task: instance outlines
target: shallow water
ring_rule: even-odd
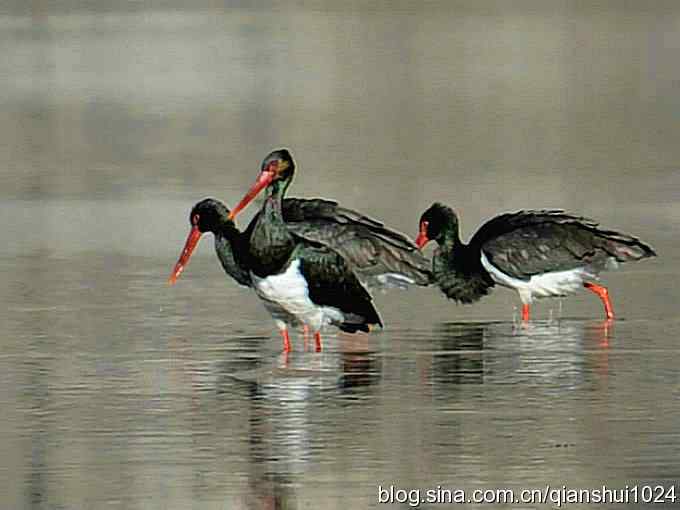
[[[217,509],[362,508],[377,506],[378,486],[467,488],[618,487],[649,482],[676,483],[680,476],[680,322],[677,318],[680,256],[674,234],[680,221],[677,68],[680,12],[672,1],[643,8],[636,4],[598,3],[598,9],[562,2],[485,3],[446,2],[415,12],[409,3],[340,6],[329,4],[226,9],[198,3],[196,8],[131,10],[40,1],[1,7],[0,214],[2,218],[0,337],[0,508],[213,508]],[[454,306],[432,288],[376,295],[386,328],[368,336],[327,333],[323,353],[310,352],[296,333],[294,353],[284,356],[272,322],[253,293],[224,278],[207,235],[176,287],[165,283],[186,236],[190,206],[208,193],[235,204],[270,147],[290,145],[301,166],[291,194],[332,197],[414,235],[420,213],[435,199],[458,207],[465,238],[494,213],[525,207],[565,207],[651,242],[661,256],[605,275],[619,320],[606,324],[598,298],[585,292],[567,299],[539,302],[529,325],[518,324],[517,296],[501,288],[475,306]]]

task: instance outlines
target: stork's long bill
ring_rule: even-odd
[[[202,234],[197,225],[194,224],[190,231],[180,256],[168,280],[168,284],[174,284],[184,269],[190,258],[200,239]]]
[[[275,169],[266,169],[261,171],[255,182],[250,189],[241,200],[229,214],[229,219],[233,220],[239,212],[246,208],[249,203],[264,189],[271,184],[277,175]]]

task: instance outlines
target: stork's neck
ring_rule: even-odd
[[[213,227],[212,231],[216,238],[222,238],[230,242],[234,242],[240,237],[241,233],[233,222],[228,220],[226,215],[224,218],[220,218],[220,221]]]
[[[441,250],[445,253],[449,253],[453,252],[457,249],[460,249],[463,245],[459,235],[459,230],[457,225],[445,226],[437,241],[437,242]]]
[[[276,181],[268,187],[265,202],[250,239],[250,254],[253,260],[252,269],[255,274],[261,277],[279,272],[286,264],[296,244],[283,219],[282,208],[283,197],[289,184],[289,180],[284,181]]]
[[[459,234],[458,225],[455,223],[451,224],[447,224],[442,230],[437,240],[438,245],[433,258],[433,272],[437,275],[447,274],[452,270],[456,272],[463,270],[468,251],[468,246],[464,245],[460,239]]]
[[[246,263],[247,255],[244,251],[243,244],[243,238],[239,235],[231,235],[227,236],[215,233],[215,249],[222,266],[226,272],[240,284],[246,286],[250,285],[250,274]]]

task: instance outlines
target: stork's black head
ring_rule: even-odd
[[[198,229],[202,233],[211,232],[215,233],[218,229],[222,229],[226,223],[233,224],[233,221],[228,218],[230,211],[226,205],[217,199],[211,198],[206,198],[195,204],[191,211],[189,218],[190,224]]]
[[[291,179],[295,170],[295,164],[291,154],[287,149],[283,148],[272,151],[263,161],[260,170],[261,173],[272,172],[272,182],[279,180]]]
[[[430,241],[441,243],[447,233],[451,232],[457,235],[458,229],[458,217],[453,209],[441,203],[434,203],[431,207],[424,212],[421,216],[419,224],[419,234],[416,240],[416,245],[421,248]]]
[[[275,183],[280,182],[286,186],[292,179],[295,169],[295,164],[291,154],[287,149],[283,148],[272,151],[263,161],[256,181],[230,214],[231,220],[252,201],[262,190]]]
[[[185,245],[169,279],[170,284],[174,284],[188,262],[203,233],[208,232],[216,233],[222,231],[231,227],[235,228],[233,221],[229,219],[229,209],[221,201],[211,198],[207,198],[197,203],[192,209],[189,218],[191,229],[187,238]]]

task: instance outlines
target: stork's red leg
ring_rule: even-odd
[[[280,331],[283,341],[283,351],[285,352],[289,352],[292,350],[288,331],[287,329],[281,329]]]
[[[522,321],[528,321],[530,317],[530,308],[529,304],[523,304],[522,309]]]
[[[590,282],[586,282],[582,285],[587,289],[595,293],[601,300],[604,306],[607,319],[613,319],[614,317],[613,307],[609,298],[609,293],[607,288]]]
[[[315,334],[315,340],[316,352],[321,352],[322,348],[322,345],[320,333],[318,330]]]

